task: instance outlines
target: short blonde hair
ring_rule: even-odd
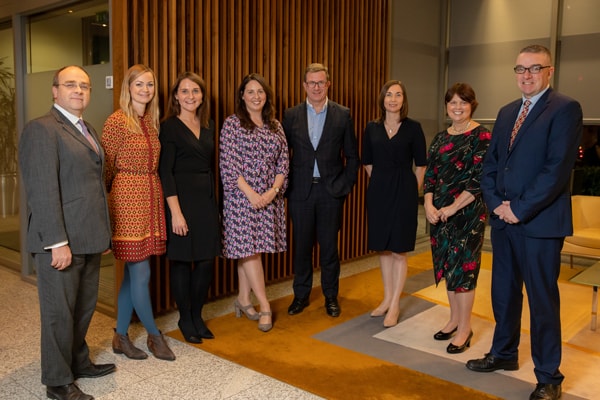
[[[331,80],[330,79],[328,68],[324,65],[320,63],[312,63],[305,69],[304,78],[304,82],[306,82],[306,78],[308,73],[314,73],[321,72],[321,71],[325,72],[327,81]]]

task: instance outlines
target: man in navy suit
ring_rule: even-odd
[[[315,240],[319,242],[321,273],[321,281],[327,315],[339,317],[341,310],[338,300],[340,265],[337,243],[342,220],[342,210],[345,199],[356,182],[359,165],[357,142],[349,109],[328,99],[327,94],[330,83],[328,70],[323,64],[310,64],[305,71],[303,84],[307,97],[306,101],[285,111],[282,122],[290,151],[290,164],[289,185],[287,190],[288,206],[292,222],[293,239],[294,299],[288,310],[289,315],[299,314],[308,304],[312,286],[313,270],[312,256]]]
[[[554,71],[550,51],[543,46],[532,45],[520,50],[514,69],[522,98],[505,106],[499,111],[493,131],[491,143],[484,161],[481,185],[485,202],[490,212],[491,238],[493,250],[492,283],[492,304],[496,324],[491,350],[484,358],[467,361],[467,368],[480,372],[518,369],[518,351],[521,329],[521,317],[523,301],[522,286],[526,288],[530,310],[531,351],[538,383],[529,399],[558,399],[561,395],[561,384],[564,378],[559,369],[561,358],[561,335],[559,290],[557,282],[560,271],[560,254],[565,236],[572,235],[572,219],[569,183],[582,133],[582,110],[578,102],[553,90],[548,83]]]
[[[97,302],[101,253],[110,247],[111,232],[106,194],[102,178],[104,154],[94,129],[82,120],[82,115],[89,103],[91,89],[90,76],[79,66],[67,66],[55,72],[52,88],[54,105],[47,114],[28,123],[23,130],[19,144],[20,169],[27,199],[27,251],[32,254],[36,266],[41,322],[41,359],[42,381],[47,387],[47,397],[52,399],[89,400],[94,398],[82,392],[73,381],[79,378],[93,378],[109,374],[115,370],[115,364],[92,364],[85,338]]]

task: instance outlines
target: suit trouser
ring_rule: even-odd
[[[522,225],[508,225],[503,229],[492,229],[491,235],[493,251],[492,280],[492,304],[496,324],[491,352],[494,356],[508,360],[517,360],[521,329],[521,318],[523,302],[523,283],[525,284],[530,310],[531,353],[535,368],[534,372],[539,383],[560,384],[564,378],[559,369],[561,361],[561,350],[560,297],[557,283],[560,271],[560,254],[564,238],[534,238],[526,236]]]
[[[313,275],[313,248],[316,240],[318,242],[320,251],[321,280],[322,290],[325,297],[337,297],[339,289],[340,264],[338,250],[338,234],[341,224],[344,198],[334,198],[327,191],[323,183],[313,183],[310,194],[306,200],[288,200],[288,208],[292,221],[293,243],[294,293],[297,298],[308,298],[312,289]]]
[[[89,356],[89,349],[85,339],[96,305],[98,294],[100,260],[101,254],[87,255],[73,255],[71,265],[64,270],[60,271],[51,266],[51,252],[33,254],[37,269],[37,283],[40,307],[41,329],[41,359],[42,383],[49,386],[59,386],[74,382],[73,374],[87,367],[91,364]]]

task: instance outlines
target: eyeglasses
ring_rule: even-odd
[[[549,68],[552,66],[544,66],[537,64],[536,64],[529,67],[528,68],[521,65],[518,65],[514,67],[514,72],[517,74],[523,74],[527,71],[528,71],[532,74],[537,74],[541,72],[541,70],[546,69],[544,68]]]
[[[327,82],[328,81],[308,81],[307,83],[306,81],[307,86],[312,89],[318,86],[319,88],[323,88],[326,86]]]
[[[75,82],[68,82],[66,83],[60,83],[59,85],[63,86],[70,90],[74,90],[78,88],[82,91],[85,92],[89,91],[91,89],[91,85],[90,85],[86,83],[81,83],[79,84]]]

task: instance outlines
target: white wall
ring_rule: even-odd
[[[472,84],[480,104],[475,119],[495,120],[498,108],[520,96],[512,69],[520,49],[530,44],[541,44],[551,49],[552,22],[552,0],[452,0],[449,44],[448,77],[449,84],[460,81]],[[600,2],[596,0],[564,0],[563,7],[559,12],[563,17],[557,37],[557,54],[553,54],[556,69],[553,88],[576,99],[582,104],[585,122],[600,121],[600,104],[595,93],[600,85]]]
[[[82,26],[80,18],[72,18],[68,15],[54,17],[31,23],[29,31],[30,53],[28,72],[33,73],[44,71],[54,71],[65,65],[81,65],[83,60],[82,53]]]
[[[551,0],[545,0],[482,0],[478,1],[464,0],[452,0],[451,7],[448,71],[448,83],[468,82],[475,90],[479,104],[474,119],[495,119],[500,107],[519,96],[515,75],[512,69],[515,64],[516,57],[520,49],[529,44],[536,43],[549,47],[551,30]]]
[[[392,0],[390,25],[391,33],[391,42],[390,79],[398,79],[405,84],[409,101],[409,117],[419,121],[422,125],[425,132],[428,145],[439,130],[438,120],[443,101],[439,93],[440,79],[440,47],[442,34],[441,30],[442,24],[441,5],[439,0]]]
[[[600,123],[600,102],[597,95],[600,85],[600,3],[596,0],[565,0],[563,10],[562,29],[560,41],[560,60],[558,66],[556,85],[558,90],[580,101],[582,105],[584,116],[587,122]]]
[[[105,89],[104,85],[105,75],[112,75],[112,64],[100,64],[102,65],[85,66],[85,70],[90,74],[92,86],[91,99],[90,103],[84,114],[84,119],[89,122],[96,130],[100,135],[105,119],[113,112],[112,103],[112,89]],[[51,90],[52,80],[55,70],[29,74],[28,75],[25,89],[27,106],[25,120],[27,121],[40,116],[48,112],[53,103]]]

